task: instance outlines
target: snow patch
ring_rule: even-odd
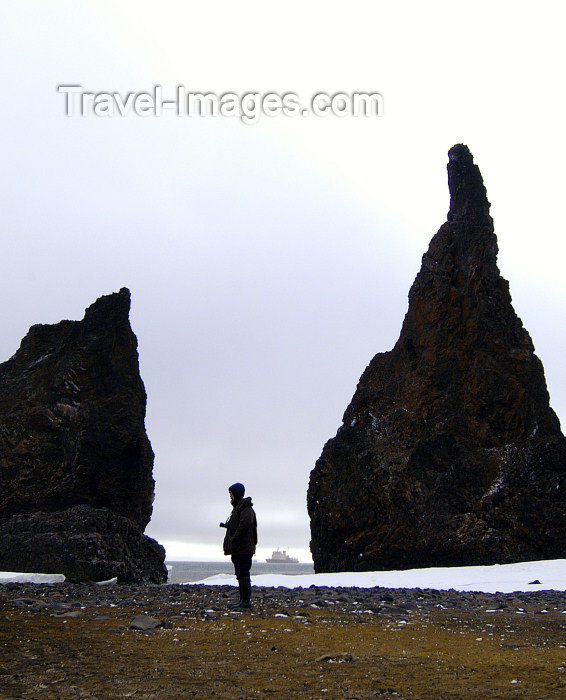
[[[252,585],[270,587],[305,588],[312,586],[372,588],[372,587],[469,591],[496,593],[528,592],[535,590],[566,590],[566,559],[558,559],[489,566],[443,567],[397,571],[357,572],[344,572],[325,574],[292,575],[286,574],[263,574],[254,576],[252,567]],[[220,574],[191,584],[222,585],[238,586],[235,576]],[[540,584],[533,586],[533,579],[540,580]]]
[[[55,583],[61,583],[65,581],[65,576],[61,574],[24,573],[16,572],[0,572],[0,584],[11,583],[46,583],[50,584]]]

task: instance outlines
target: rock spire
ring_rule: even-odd
[[[566,556],[566,441],[550,404],[542,364],[536,356],[531,338],[513,309],[508,285],[497,268],[497,242],[481,175],[468,148],[460,143],[450,150],[448,168],[450,203],[448,219],[431,241],[409,295],[409,306],[399,338],[392,351],[376,355],[363,373],[336,437],[328,441],[310,476],[307,501],[311,524],[311,548],[316,571],[401,569],[432,566],[505,563]]]
[[[0,365],[0,570],[31,571],[65,574],[69,580],[105,580],[116,576],[123,581],[165,581],[164,548],[142,533],[151,517],[154,494],[153,452],[145,430],[146,392],[139,373],[137,340],[129,324],[130,290],[122,289],[117,293],[102,297],[86,310],[83,321],[63,321],[54,325],[33,325],[13,357]]]

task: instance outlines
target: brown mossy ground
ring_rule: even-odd
[[[66,611],[57,611],[35,599],[0,596],[0,698],[250,698],[264,696],[274,698],[370,698],[377,697],[424,698],[566,698],[566,616],[561,609],[535,614],[510,608],[458,610],[440,607],[413,613],[409,616],[347,611],[334,604],[322,608],[298,601],[284,609],[258,596],[252,610],[241,613],[228,612],[226,592],[209,591],[206,610],[198,604],[203,589],[188,586],[174,598],[162,596],[159,587],[151,588],[142,601],[128,597],[90,606],[88,599]],[[129,629],[132,618],[143,613],[158,619],[162,625],[148,633]]]

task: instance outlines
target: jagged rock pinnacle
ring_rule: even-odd
[[[401,569],[419,567],[504,563],[566,556],[566,445],[556,413],[551,409],[542,366],[529,335],[512,307],[508,284],[497,268],[497,243],[482,177],[467,147],[459,144],[449,151],[448,177],[451,200],[448,220],[433,237],[409,295],[409,306],[398,341],[391,351],[376,355],[363,373],[335,438],[328,440],[311,474],[306,502],[311,520],[311,548],[316,571]]]
[[[103,580],[117,577],[122,581],[148,581],[159,583],[167,580],[163,547],[142,533],[151,517],[154,494],[153,453],[145,428],[146,392],[139,371],[137,340],[129,323],[130,293],[126,288],[98,299],[86,311],[83,320],[32,326],[14,356],[0,365],[0,570],[61,573],[71,580]]]
[[[448,173],[448,182],[450,194],[450,209],[447,217],[449,222],[466,221],[471,223],[486,224],[492,227],[494,223],[489,213],[490,205],[479,168],[474,163],[473,157],[467,146],[463,144],[457,144],[451,148],[448,154],[449,160],[447,167]]]

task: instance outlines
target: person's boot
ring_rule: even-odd
[[[232,602],[228,604],[229,608],[233,609],[241,607],[241,606],[243,599],[244,591],[243,593],[244,582],[239,579],[238,578],[239,590],[239,597],[238,601]]]
[[[240,601],[232,607],[234,609],[247,609],[251,608],[251,581],[249,576],[247,579],[241,581],[240,590]]]
[[[244,590],[244,596],[242,600],[243,607],[247,608],[251,608],[251,580],[249,575],[245,583]]]

